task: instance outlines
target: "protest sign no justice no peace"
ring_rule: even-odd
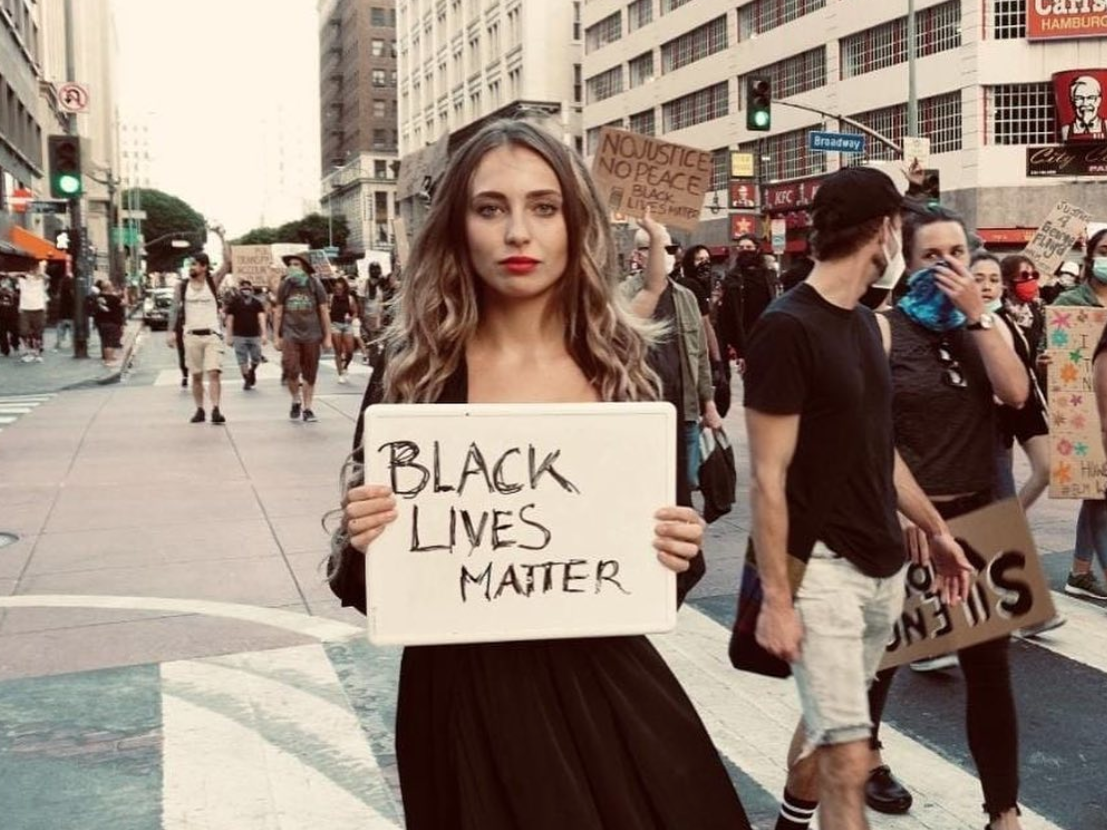
[[[366,481],[391,485],[396,495],[398,518],[372,546],[366,565],[369,636],[374,643],[410,645],[638,634],[670,630],[676,623],[675,575],[658,562],[653,545],[656,509],[675,503],[675,411],[665,403],[538,405],[376,405],[366,409]]]

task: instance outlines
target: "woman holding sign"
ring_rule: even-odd
[[[750,828],[746,815],[703,725],[674,676],[644,636],[411,647],[403,653],[395,741],[408,828],[457,828],[549,830]],[[482,129],[457,152],[440,185],[411,256],[386,341],[385,365],[376,368],[364,403],[550,403],[657,400],[660,390],[645,357],[656,331],[632,315],[618,295],[615,248],[604,206],[580,161],[555,138],[527,123],[500,121]],[[355,472],[328,571],[332,587],[345,604],[365,608],[364,557],[398,515],[389,487],[360,480],[362,421],[355,432]],[[702,572],[702,522],[689,507],[665,507],[656,512],[656,557],[677,574],[681,596]],[[661,227],[647,220],[655,266],[663,262]]]
[[[942,517],[948,521],[994,502],[994,453],[996,438],[996,400],[1018,410],[1030,395],[1028,373],[987,307],[971,271],[968,236],[961,218],[944,208],[930,208],[904,214],[903,245],[910,275],[905,294],[890,311],[878,317],[893,379],[893,415],[898,465],[905,464]],[[1018,830],[1019,761],[1016,712],[1009,669],[1009,636],[958,651],[967,689],[966,728],[970,750],[981,780],[990,830]],[[879,726],[895,669],[880,672],[870,690],[873,760],[866,796],[869,806],[885,813],[906,813],[913,799],[880,758]],[[909,552],[916,562],[926,562],[928,539],[917,527],[906,530]],[[920,661],[912,666],[920,671],[938,667],[932,661]]]

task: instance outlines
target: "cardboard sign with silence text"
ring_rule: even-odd
[[[676,429],[674,407],[663,402],[541,405],[372,405],[366,410],[365,481],[390,485],[396,496],[398,517],[372,545],[366,565],[368,636],[376,644],[417,645],[639,634],[670,630],[676,622],[675,575],[658,562],[653,545],[657,509],[675,503]]]
[[[884,669],[952,652],[1009,634],[1015,630],[1046,621],[1056,613],[1033,538],[1018,499],[1008,499],[949,521],[949,527],[977,571],[968,600],[954,607],[943,604],[933,590],[933,573],[930,568],[909,563],[906,579],[906,597],[903,611],[895,626],[880,669]]]
[[[1048,367],[1050,447],[1050,497],[1064,499],[1101,499],[1107,489],[1107,466],[1093,384],[1093,360],[1095,349],[1107,323],[1107,309],[1075,306],[1054,306],[1045,308],[1047,346],[1050,362]]]
[[[1064,260],[1076,241],[1085,233],[1086,225],[1091,216],[1087,211],[1066,201],[1062,200],[1053,208],[1022,253],[1032,261],[1040,272],[1042,285],[1051,285],[1055,280],[1054,273]]]
[[[642,218],[648,206],[653,219],[663,225],[690,231],[697,228],[706,190],[712,185],[712,153],[605,126],[601,131],[598,150],[594,160],[592,173],[602,198],[611,210],[636,218]]]
[[[273,254],[269,245],[252,245],[242,246],[231,246],[232,271],[236,279],[240,281],[246,279],[256,285],[268,285],[270,269],[274,262]]]

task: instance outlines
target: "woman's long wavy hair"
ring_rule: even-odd
[[[435,402],[449,378],[461,367],[466,346],[480,325],[483,284],[472,266],[466,231],[473,176],[486,153],[507,145],[529,149],[545,160],[559,180],[568,241],[567,268],[556,286],[556,303],[565,322],[565,340],[568,351],[604,401],[653,400],[659,396],[659,379],[646,363],[647,350],[658,334],[658,327],[633,315],[620,290],[616,251],[607,212],[580,158],[547,132],[525,121],[499,120],[480,130],[457,151],[436,190],[428,215],[413,244],[393,307],[393,321],[383,335],[387,358],[383,381],[383,399],[387,402]]]

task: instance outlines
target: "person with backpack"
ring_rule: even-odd
[[[312,408],[314,389],[322,350],[332,347],[328,297],[325,287],[315,273],[307,252],[282,257],[289,272],[279,286],[274,315],[275,346],[282,354],[282,374],[292,397],[289,418],[309,423],[317,420]]]
[[[211,404],[211,422],[217,425],[227,422],[220,410],[222,359],[225,347],[221,327],[218,285],[228,269],[227,259],[214,279],[210,271],[210,259],[206,253],[200,252],[193,256],[189,265],[189,279],[180,283],[177,289],[167,337],[167,346],[176,348],[178,336],[183,340],[186,366],[191,377],[193,398],[197,407],[190,423],[203,423],[206,419],[204,404],[204,374],[208,376],[208,394]]]

